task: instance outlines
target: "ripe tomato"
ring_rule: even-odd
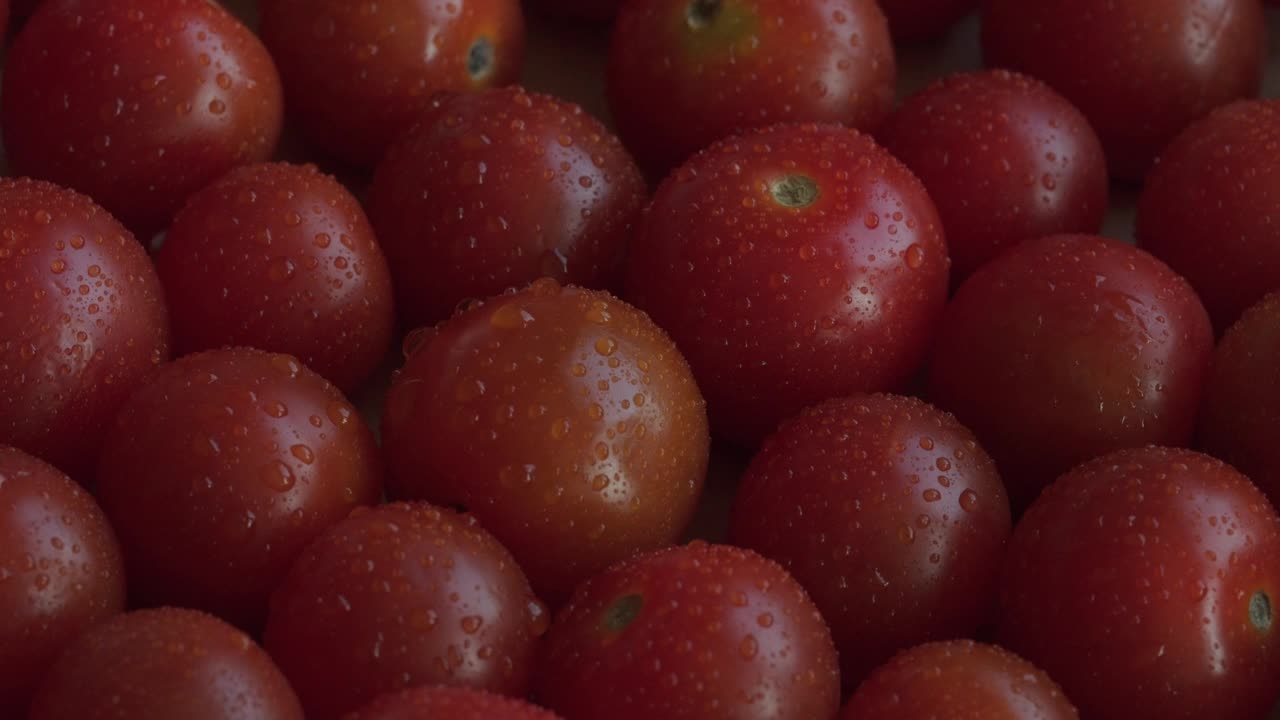
[[[21,174],[44,178],[87,193],[144,238],[164,227],[189,195],[238,164],[264,160],[272,154],[282,127],[281,87],[272,60],[254,34],[216,3],[205,0],[46,0],[23,28],[6,59],[2,113],[4,141],[12,167]]]
[[[835,717],[840,697],[836,654],[826,624],[799,584],[779,566],[750,551],[698,542],[622,561],[579,587],[550,630],[538,668],[538,698],[569,720],[652,720],[811,720]]]
[[[412,125],[437,90],[466,91],[506,85],[519,79],[524,53],[524,25],[518,0],[381,0],[375,3],[359,3],[348,0],[272,0],[261,3],[261,33],[278,64],[285,83],[290,111],[307,137],[324,151],[354,165],[371,166],[380,160],[391,142]]]
[[[175,349],[179,355],[233,344],[292,354],[348,393],[356,392],[387,355],[395,322],[389,268],[360,203],[340,183],[313,167],[278,163],[253,165],[236,169],[191,197],[169,231],[155,260],[172,318]]]
[[[154,366],[168,358],[168,323],[159,281],[144,251],[125,228],[86,196],[40,181],[4,179],[0,181],[0,443],[15,445],[52,463],[82,482],[88,482],[101,445],[102,433],[125,398]]]
[[[1016,69],[1042,79],[1082,110],[1103,141],[1112,175],[1125,180],[1140,181],[1161,149],[1189,124],[1221,104],[1258,94],[1265,60],[1266,23],[1261,4],[1254,0],[1025,0],[984,0],[981,42],[987,66]]]
[[[125,576],[117,542],[104,515],[86,491],[51,466],[16,449],[0,445],[0,718],[24,718],[35,688],[60,652],[84,630],[123,610],[125,599]]]
[[[990,617],[995,605],[998,575],[1011,525],[1009,504],[993,462],[955,418],[911,397],[877,395],[831,400],[783,423],[752,460],[733,504],[732,541],[779,562],[804,586],[830,625],[840,654],[843,683],[850,689],[896,652],[924,641],[970,636]]]
[[[297,697],[270,658],[250,637],[213,617],[192,610],[167,608],[137,611],[114,618],[81,635],[52,668],[35,699],[29,720],[293,720],[304,718]]]
[[[704,403],[688,367],[668,337],[642,313],[604,293],[557,285],[544,279],[523,292],[501,296],[465,311],[425,334],[390,389],[383,421],[384,444],[391,470],[389,489],[393,496],[466,507],[514,553],[542,597],[554,605],[563,600],[578,582],[633,554],[669,545],[679,539],[698,502],[707,468],[709,443]]]
[[[274,593],[264,643],[301,696],[309,720],[330,720],[356,709],[387,692],[424,684],[469,686],[516,696],[526,693],[536,640],[545,630],[550,618],[509,553],[472,518],[423,504],[393,504],[358,510],[331,528],[309,546]]]
[[[628,296],[669,332],[688,358],[709,405],[713,428],[727,439],[746,446],[754,446],[783,419],[818,401],[846,394],[892,390],[904,384],[921,365],[947,297],[949,261],[937,213],[923,186],[906,168],[864,134],[836,126],[780,125],[729,138],[700,153],[663,183],[632,241],[627,270]]]
[[[622,139],[655,180],[700,149],[738,130],[788,121],[806,121],[840,123],[871,130],[889,113],[895,96],[896,66],[887,23],[875,0],[624,0],[613,31],[608,63],[608,100]]]
[[[913,42],[931,40],[943,34],[964,17],[977,8],[980,0],[879,0],[880,5],[888,20],[891,32],[895,40],[902,42]]]
[[[576,105],[516,88],[435,98],[430,112],[379,165],[369,195],[370,216],[391,262],[402,321],[411,328],[446,320],[461,300],[491,296],[545,276],[590,287],[610,287],[617,281],[628,235],[646,199],[643,177],[617,139]]]
[[[98,496],[122,543],[133,599],[147,605],[171,604],[208,610],[247,629],[258,629],[265,618],[269,594],[301,551],[316,535],[360,505],[376,502],[381,496],[381,463],[373,437],[355,410],[334,387],[290,357],[246,349],[226,349],[188,356],[163,367],[125,403],[108,433],[98,472]]]
[[[942,320],[929,377],[930,396],[971,428],[996,460],[1016,512],[1024,509],[1053,478],[1079,463],[1112,450],[1149,444],[1183,445],[1189,442],[1214,339],[1206,312],[1187,282],[1149,254],[1120,242],[1092,236],[1064,235],[1025,242],[1004,253],[973,275],[958,291]]]
[[[939,209],[953,266],[953,277],[960,281],[1008,247],[1029,239],[1067,232],[1097,233],[1107,210],[1108,177],[1101,143],[1082,114],[1046,85],[1028,76],[998,70],[948,76],[910,98],[887,120],[877,137],[922,180]]]
[[[348,714],[343,720],[421,720],[435,718],[446,720],[557,720],[559,716],[523,701],[466,688],[439,686],[413,688],[383,696],[358,711]]]

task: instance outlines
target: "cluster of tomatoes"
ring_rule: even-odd
[[[374,720],[1260,720],[1280,692],[1280,187],[1280,101],[1256,100],[1267,56],[1263,0],[530,0],[304,0],[261,0],[238,15],[210,0],[0,0],[0,17],[13,13],[0,113],[11,178],[0,179],[0,720]],[[607,65],[610,127],[569,101],[519,88],[529,13],[613,28]],[[933,42],[977,9],[987,70],[949,75],[897,104],[897,45]],[[1135,246],[1099,236],[1113,181],[1140,185]],[[746,458],[720,533],[709,470]]]

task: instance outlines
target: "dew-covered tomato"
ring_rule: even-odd
[[[17,449],[0,445],[0,718],[23,718],[36,687],[60,652],[87,628],[123,610],[125,601],[125,574],[117,543],[105,516],[87,492],[55,468]]]
[[[297,697],[269,656],[249,636],[216,618],[194,610],[165,608],[137,611],[115,617],[80,636],[57,661],[45,679],[35,700],[28,720],[287,720],[304,719]]]
[[[1047,82],[1082,111],[1102,139],[1112,175],[1125,180],[1140,181],[1161,149],[1191,123],[1221,104],[1259,93],[1265,59],[1266,22],[1261,4],[1256,0],[985,0],[983,5],[982,44],[986,65],[1020,70]]]
[[[888,25],[875,0],[625,0],[614,27],[608,62],[608,100],[622,139],[654,180],[699,150],[737,130],[790,121],[831,122],[872,130],[888,114],[894,101],[896,66]]]
[[[977,8],[980,0],[879,0],[879,4],[888,20],[891,32],[895,40],[902,42],[912,42],[930,40],[942,35],[965,16]]]
[[[97,476],[97,495],[121,540],[133,600],[144,605],[176,605],[207,610],[247,629],[258,629],[265,618],[269,594],[312,538],[359,506],[381,498],[381,464],[374,438],[356,410],[337,389],[289,356],[248,349],[226,349],[191,355],[164,366],[125,402],[108,433]]]
[[[1106,161],[1099,140],[1080,111],[1047,86],[1031,77],[1000,70],[950,75],[911,97],[887,120],[876,137],[923,181],[941,216],[956,281],[962,280],[1003,250],[1022,241],[1060,233],[1097,233],[1107,210],[1108,184]]]
[[[381,0],[375,3],[346,0],[271,0],[261,3],[261,34],[278,64],[284,81],[290,113],[308,138],[326,152],[353,165],[369,167],[378,162],[396,137],[411,126],[436,91],[469,91],[509,84],[518,80],[524,57],[524,27],[519,0]]]
[[[441,686],[415,688],[385,695],[360,710],[346,715],[343,720],[485,720],[558,720],[558,715],[523,701],[468,688]]]
[[[632,226],[647,199],[643,177],[619,141],[597,120],[570,103],[516,88],[437,97],[424,117],[378,166],[368,198],[370,217],[391,263],[402,322],[410,328],[447,319],[461,300],[485,298],[544,276],[587,287],[610,287],[616,283]]]
[[[952,417],[915,398],[874,394],[827,401],[785,422],[755,456],[745,474],[733,507],[731,536],[734,544],[752,549],[784,565],[806,589],[830,625],[839,653],[845,687],[854,688],[869,672],[899,651],[925,641],[969,636],[992,617],[1005,543],[1012,528],[1008,500],[994,465],[969,432]]]
[[[539,700],[569,720],[652,720],[812,720],[835,717],[841,696],[836,654],[826,623],[798,583],[776,564],[746,549],[697,542],[636,557],[614,566],[580,586],[552,626],[538,665],[537,688]]]
[[[177,216],[155,260],[172,320],[175,354],[239,345],[291,354],[348,393],[356,392],[387,355],[395,322],[390,273],[375,235],[358,201],[340,183],[312,167],[275,163],[239,167],[191,197]]]
[[[996,460],[1016,513],[1027,506],[1049,482],[1075,465],[1109,451],[1152,444],[1184,446],[1190,439],[1214,340],[1206,312],[1188,283],[1146,252],[1113,240],[1094,236],[1064,235],[1023,242],[983,267],[961,287],[944,315],[935,346],[929,380],[930,397],[971,429]]]
[[[395,496],[467,508],[512,551],[544,600],[558,605],[580,581],[635,553],[667,546],[679,539],[698,502],[707,468],[709,441],[704,403],[685,361],[668,337],[640,311],[602,292],[560,286],[544,278],[523,292],[500,296],[465,311],[411,341],[418,343],[390,389],[382,427],[391,474],[388,490]]]
[[[85,484],[90,480],[105,429],[121,403],[148,372],[168,357],[168,324],[161,287],[145,251],[112,216],[83,195],[41,181],[0,179],[0,443],[15,445],[50,462]]]
[[[672,336],[689,361],[709,405],[713,429],[732,442],[755,445],[784,419],[827,397],[898,389],[921,365],[947,297],[949,262],[938,214],[923,186],[906,168],[864,134],[840,126],[778,125],[725,139],[690,160],[663,183],[632,241],[627,267],[627,295]]]
[[[3,83],[3,134],[9,161],[18,173],[47,179],[88,194],[143,237],[165,227],[186,197],[238,164],[263,160],[271,156],[282,128],[281,85],[270,56],[254,34],[215,2],[205,0],[45,0],[24,27],[8,54]]]

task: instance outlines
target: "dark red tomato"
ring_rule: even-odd
[[[616,283],[632,226],[647,199],[643,177],[617,139],[577,105],[516,88],[435,98],[431,111],[379,165],[368,198],[371,218],[390,260],[402,322],[410,327],[446,320],[461,300],[487,297],[545,276],[589,287],[610,287]]]
[[[896,67],[888,25],[875,0],[624,0],[614,28],[608,64],[608,100],[621,137],[653,179],[658,179],[700,149],[738,130],[789,121],[831,122],[872,130],[891,110],[895,95]]]
[[[1275,192],[1276,182],[1280,181],[1280,100],[1243,101],[1224,107],[1187,129],[1162,154],[1144,189],[1138,207],[1136,233],[1139,244],[1188,278],[1204,302],[1219,333],[1227,330],[1247,308],[1271,291],[1280,289],[1280,228],[1272,224],[1273,214],[1280,213],[1280,195]]]
[[[934,39],[945,33],[961,19],[977,8],[980,0],[879,0],[879,4],[887,17],[892,35],[898,42],[916,42]]]
[[[639,556],[614,566],[580,586],[549,632],[538,667],[537,693],[541,701],[570,720],[652,720],[812,720],[835,717],[841,696],[835,648],[823,619],[798,583],[776,564],[752,552],[728,546],[698,543]]]
[[[997,462],[1016,512],[1026,507],[1047,483],[1079,463],[1112,450],[1149,444],[1184,445],[1191,440],[1197,407],[1213,347],[1213,337],[1206,312],[1187,282],[1147,253],[1114,240],[1085,235],[1065,235],[1024,242],[984,266],[962,286],[944,316],[936,342],[929,380],[930,396],[972,429]]]
[[[965,640],[925,644],[901,653],[876,671],[858,689],[841,714],[840,720],[1038,720],[1078,720],[1078,713],[1053,680],[1029,662],[1001,648]]]
[[[1107,210],[1108,180],[1105,159],[1100,142],[1082,114],[1049,87],[1028,76],[997,70],[949,76],[910,98],[886,122],[878,136],[888,150],[905,163],[925,184],[941,215],[956,281],[962,280],[1006,248],[1029,239],[1068,232],[1097,233]]]
[[[43,682],[28,720],[283,720],[303,720],[298,698],[268,655],[250,637],[218,619],[193,610],[168,608],[142,611],[121,615],[85,633],[63,654]]]
[[[2,43],[6,35],[9,25],[11,13],[10,0],[0,0],[0,43]]]
[[[518,0],[381,0],[373,4],[346,0],[272,0],[261,3],[261,33],[279,66],[285,85],[290,111],[308,138],[323,150],[348,163],[368,167],[379,161],[392,141],[412,125],[436,91],[469,91],[509,84],[518,80],[524,57],[524,25]]]
[[[992,617],[1004,547],[1011,528],[1009,504],[994,464],[968,431],[951,416],[913,398],[875,394],[827,401],[785,422],[752,460],[734,502],[731,536],[734,544],[752,549],[782,564],[802,583],[831,627],[840,656],[844,685],[852,689],[872,670],[898,651],[925,641],[969,636]]]
[[[604,293],[560,286],[543,279],[523,292],[501,296],[467,310],[423,335],[390,390],[382,426],[384,445],[391,471],[391,495],[466,507],[512,551],[543,598],[556,605],[581,581],[624,558],[676,542],[695,511],[707,470],[709,445],[705,406],[687,365],[669,338],[640,311]]]
[[[395,323],[390,272],[375,235],[358,201],[336,180],[313,167],[274,163],[238,168],[193,196],[177,216],[155,260],[172,319],[175,349],[178,355],[236,344],[296,355],[307,366],[349,393],[356,392],[387,356]]]
[[[343,720],[430,720],[436,718],[443,720],[557,720],[558,716],[546,710],[522,701],[468,688],[434,686],[415,688],[383,696],[360,710],[347,715]]]
[[[1280,584],[1280,520],[1264,496],[1243,475],[1217,460],[1191,451],[1150,447],[1116,452],[1077,467],[1050,486],[1021,519],[1011,540],[1001,595],[1002,614],[998,632],[1001,643],[1043,668],[1062,685],[1085,719],[1100,720],[1261,719],[1278,696],[1274,678],[1280,675],[1280,647],[1274,615]]]
[[[780,125],[724,140],[696,156],[663,183],[633,240],[627,267],[628,296],[670,334],[688,358],[709,405],[714,430],[736,443],[752,446],[775,429],[779,421],[831,396],[899,389],[921,365],[947,297],[949,262],[937,211],[922,185],[906,168],[864,134],[837,126]]]
[[[149,371],[168,357],[168,322],[159,281],[145,252],[124,227],[87,197],[42,181],[0,179],[0,443],[15,445],[54,464],[82,482],[89,482],[105,430],[121,403]]]
[[[51,466],[16,449],[0,445],[0,718],[22,718],[41,678],[64,648],[87,628],[123,610],[125,601],[125,576],[117,542],[104,515],[86,491]]]
[[[248,629],[258,629],[265,617],[269,595],[304,547],[322,531],[348,514],[355,507],[376,502],[381,496],[381,462],[374,439],[356,410],[338,390],[290,356],[245,349],[226,349],[188,356],[163,367],[125,403],[108,433],[97,476],[98,496],[122,543],[133,599],[145,605],[170,604],[207,610]]]
[[[1016,69],[1042,79],[1082,110],[1103,142],[1112,175],[1124,180],[1140,181],[1158,154],[1183,128],[1221,104],[1258,94],[1265,60],[1266,23],[1261,4],[1254,0],[1017,0],[985,0],[983,6],[982,45],[987,66]]]
[[[46,0],[28,21],[9,52],[4,74],[3,129],[8,158],[16,172],[54,181],[90,195],[143,237],[166,226],[185,198],[238,164],[266,160],[274,150],[282,125],[281,87],[272,60],[254,34],[215,2],[199,0]]]
[[[531,0],[528,4],[541,11],[557,16],[600,23],[604,23],[613,20],[624,0]]]

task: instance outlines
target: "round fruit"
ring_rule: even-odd
[[[557,720],[557,715],[523,701],[467,688],[432,686],[415,688],[385,695],[358,711],[348,714],[343,720],[429,720],[433,718],[444,720]]]

